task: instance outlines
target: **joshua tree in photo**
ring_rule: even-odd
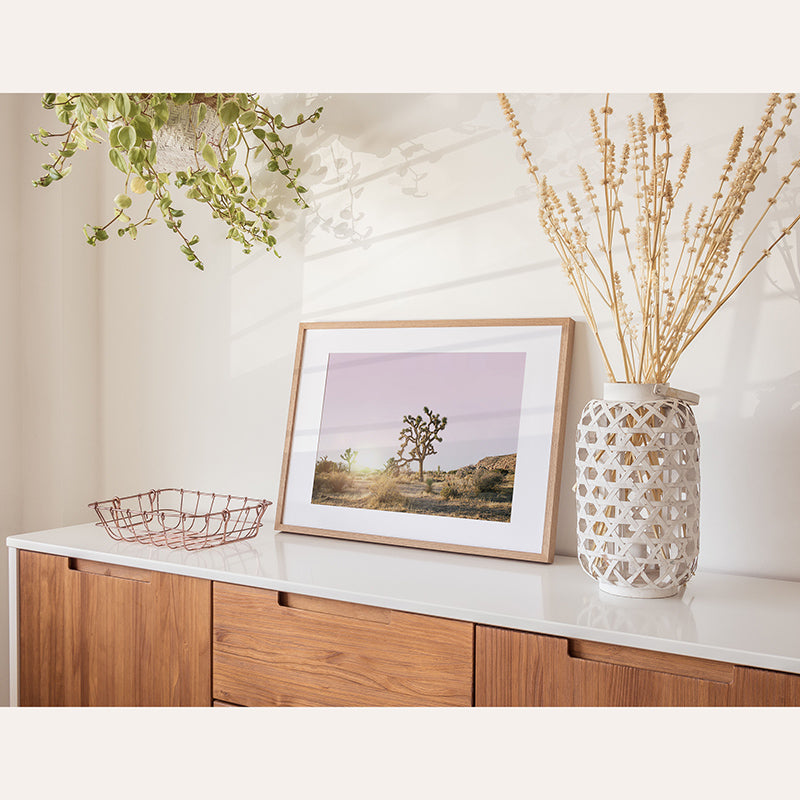
[[[353,464],[354,464],[358,455],[358,451],[355,451],[348,447],[343,454],[340,454],[340,458],[347,464],[347,471],[351,472]]]
[[[434,413],[427,406],[423,409],[427,419],[420,415],[404,415],[403,420],[405,427],[401,430],[399,438],[401,445],[397,453],[396,464],[401,467],[413,463],[418,463],[419,480],[423,481],[423,468],[424,460],[427,456],[437,453],[433,443],[443,441],[440,435],[447,423],[447,418]],[[408,455],[404,452],[409,448]]]

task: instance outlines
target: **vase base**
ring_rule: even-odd
[[[681,590],[682,586],[674,586],[662,588],[654,587],[634,587],[598,581],[599,590],[612,595],[630,598],[650,599],[663,598],[674,596]]]

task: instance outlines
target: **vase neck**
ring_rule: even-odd
[[[603,399],[607,400],[616,401],[638,402],[657,401],[664,398],[664,394],[658,394],[655,387],[668,387],[668,384],[643,383],[604,383]]]
[[[603,399],[611,401],[643,402],[654,401],[662,401],[666,399],[680,399],[693,405],[699,403],[699,396],[693,393],[673,389],[666,383],[604,383]]]

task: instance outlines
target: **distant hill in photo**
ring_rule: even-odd
[[[475,466],[490,469],[504,470],[510,472],[515,471],[516,461],[516,453],[494,456],[488,456],[477,462]]]

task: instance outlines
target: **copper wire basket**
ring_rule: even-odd
[[[103,526],[112,539],[187,550],[203,549],[255,537],[261,525],[262,516],[271,501],[229,495],[168,488],[145,492],[125,497],[90,503],[100,518],[99,526]]]

